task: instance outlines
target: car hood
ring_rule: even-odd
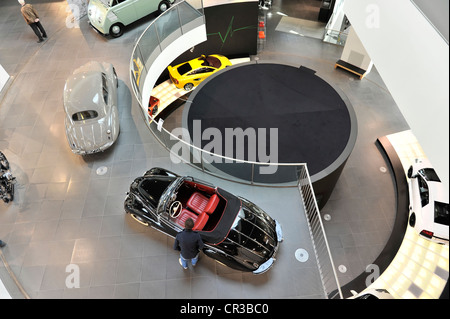
[[[176,178],[172,177],[162,176],[141,176],[136,178],[130,186],[130,191],[136,195],[140,195],[142,197],[147,201],[156,209],[162,196],[169,186],[174,182]]]
[[[99,17],[105,17],[107,12],[110,7],[109,6],[108,1],[104,0],[91,0],[88,5],[88,10],[89,20],[97,22]]]

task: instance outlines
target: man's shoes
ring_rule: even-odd
[[[182,267],[183,269],[187,270],[188,268],[189,267],[184,267],[181,261],[181,258],[179,258],[179,263]]]
[[[1,240],[0,241],[0,248],[2,248],[6,246],[6,243]]]
[[[39,43],[40,43],[44,41],[44,40],[45,39],[41,38],[36,42]]]

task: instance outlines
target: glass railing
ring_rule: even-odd
[[[147,27],[138,40],[132,54],[130,63],[132,89],[141,105],[144,83],[150,68],[160,54],[176,39],[197,27],[205,24],[202,0],[187,0],[176,3],[158,17]]]
[[[202,171],[221,178],[232,181],[247,184],[278,187],[294,187],[298,185],[299,172],[304,170],[305,163],[264,163],[240,159],[232,158],[206,151],[201,148],[194,145],[186,135],[170,132],[163,127],[158,127],[158,119],[149,121],[149,128],[157,139],[169,150],[171,159],[173,163],[178,163],[183,162],[191,165]]]

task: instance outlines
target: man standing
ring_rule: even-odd
[[[180,251],[180,255],[179,262],[184,269],[188,269],[188,262],[190,259],[193,267],[198,263],[199,251],[204,248],[204,244],[199,234],[191,229],[194,227],[194,221],[189,217],[185,222],[185,229],[181,232],[176,235],[174,246],[174,250]]]
[[[37,43],[40,43],[44,41],[44,38],[47,38],[47,35],[40,21],[37,13],[34,9],[31,4],[26,4],[24,0],[19,0],[17,1],[22,5],[21,12],[27,24],[32,28],[36,35],[37,35],[38,39]]]

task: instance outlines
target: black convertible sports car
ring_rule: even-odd
[[[270,269],[275,260],[275,255],[282,240],[282,232],[280,224],[257,206],[244,198],[235,196],[224,190],[213,186],[206,182],[196,180],[192,177],[187,176],[183,177],[161,168],[152,168],[142,176],[135,179],[132,183],[124,203],[125,211],[140,223],[154,228],[170,236],[175,237],[177,233],[183,230],[185,220],[190,217],[195,221],[194,228],[201,236],[205,244],[204,254],[234,269],[260,274]]]

